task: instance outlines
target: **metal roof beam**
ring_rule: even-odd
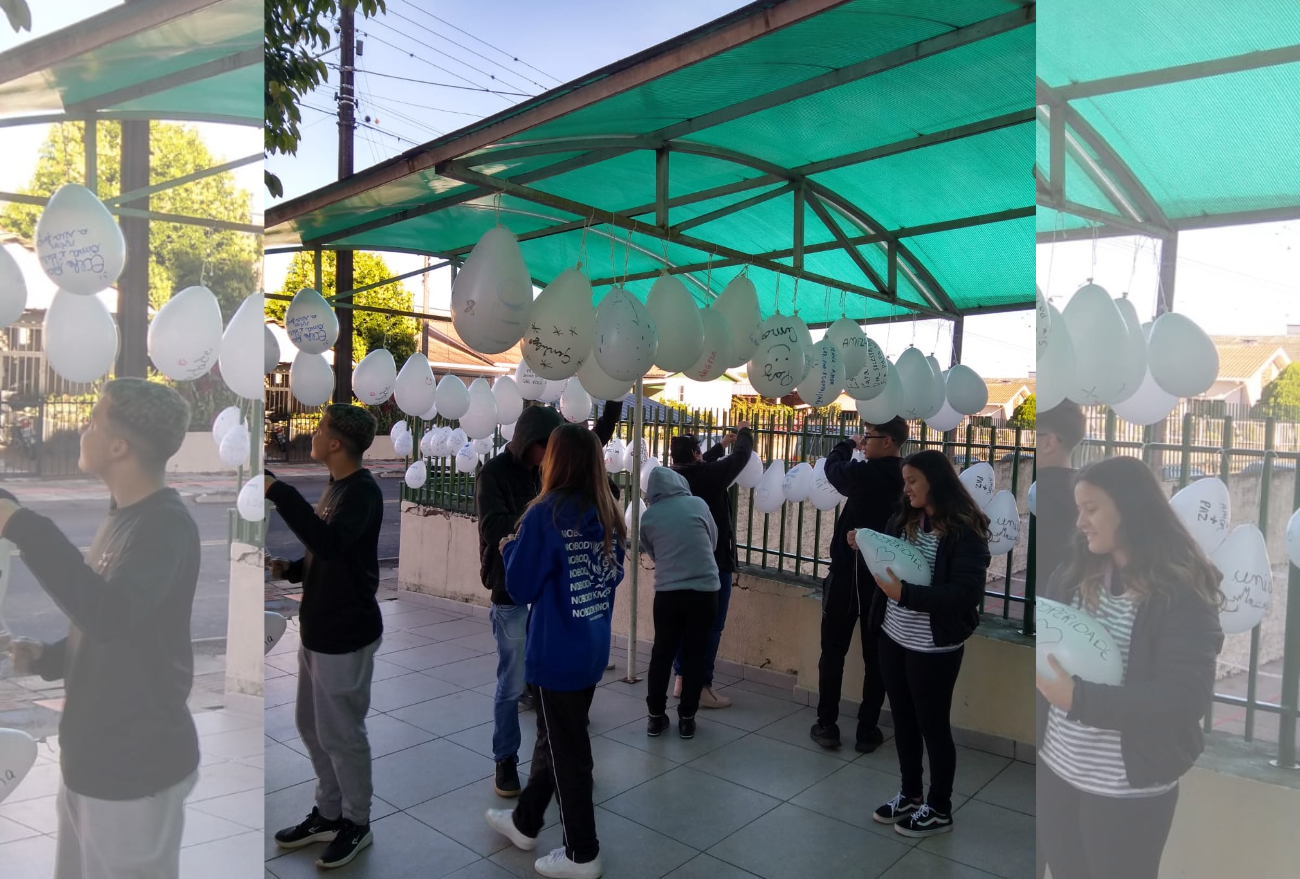
[[[887,295],[891,301],[897,301],[897,291],[889,285],[867,261],[854,245],[850,245],[842,228],[830,215],[824,204],[814,193],[805,191],[805,199],[816,215],[832,234],[840,247],[853,261],[859,269],[880,292]]]
[[[131,202],[208,177],[213,176],[264,160],[264,153],[258,153],[229,162],[131,192],[109,197],[103,200],[106,206]]]
[[[669,227],[665,222],[663,226],[679,233],[693,227],[703,225],[726,216],[740,212],[754,206],[791,192],[795,189],[795,184],[787,184],[715,210],[687,220]],[[667,210],[664,211],[666,220]]]
[[[264,48],[260,46],[254,49],[248,49],[231,55],[156,78],[97,95],[86,100],[65,105],[65,110],[73,114],[90,112],[154,95],[175,88],[206,80],[236,70],[264,63]]]
[[[157,111],[102,111],[92,114],[97,121],[169,121],[237,125],[245,127],[264,127],[264,119],[260,118],[256,119],[215,114]],[[87,114],[47,113],[36,115],[0,118],[0,129],[33,125],[45,125],[69,122],[85,122]]]
[[[1212,215],[1202,215],[1176,219],[1171,222],[1176,231],[1216,228],[1263,223],[1280,222],[1300,220],[1300,204],[1295,205]]]
[[[1063,101],[1070,101],[1110,94],[1208,78],[1221,75],[1243,72],[1274,66],[1300,62],[1300,44],[1293,45],[1160,69],[1116,76],[1058,86],[1054,90]]]
[[[231,231],[257,235],[264,234],[264,227],[250,224],[164,213],[146,210],[126,208],[116,205],[106,205],[110,213],[122,217],[131,217],[148,219],[152,221],[197,226],[220,231]],[[4,192],[0,192],[0,203],[9,202],[43,207],[48,205],[50,197]]]

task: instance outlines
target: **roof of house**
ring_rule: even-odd
[[[988,406],[1004,406],[1014,400],[1022,389],[1033,395],[1036,391],[1036,380],[1024,378],[986,378],[985,383],[988,389]]]
[[[1222,380],[1247,380],[1253,378],[1272,360],[1280,353],[1285,359],[1283,366],[1300,358],[1300,336],[1243,336],[1239,337],[1212,337],[1219,354],[1220,362],[1218,378]]]

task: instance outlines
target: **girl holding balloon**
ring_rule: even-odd
[[[1173,511],[1150,468],[1138,458],[1118,457],[1093,464],[1079,473],[1073,487],[1079,525],[1070,559],[1052,576],[1047,596],[1089,613],[1117,644],[1121,683],[1109,685],[1081,679],[1067,661],[1049,653],[1050,672],[1040,667],[1036,680],[1041,699],[1038,728],[1037,819],[1038,847],[1055,879],[1156,879],[1177,803],[1179,779],[1190,769],[1205,745],[1200,723],[1212,701],[1216,659],[1224,640],[1218,617],[1221,598],[1219,573]],[[1073,646],[1063,640],[1059,652],[1064,655]]]
[[[916,839],[950,832],[953,826],[951,797],[956,768],[956,750],[950,723],[951,704],[966,642],[976,629],[990,561],[989,522],[969,493],[946,455],[929,449],[909,456],[901,463],[904,485],[900,511],[889,520],[884,533],[912,544],[929,564],[932,574],[928,585],[903,582],[889,569],[874,575],[877,584],[868,621],[868,632],[877,638],[880,666],[893,717],[902,780],[901,793],[873,813],[875,822],[892,825],[898,834]],[[932,775],[928,796],[923,798],[923,756],[928,750]],[[849,533],[850,544],[857,546],[854,532]]]

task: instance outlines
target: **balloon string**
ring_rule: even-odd
[[[781,315],[780,306],[780,284],[782,276],[779,272],[776,276],[776,282],[774,298],[775,302],[775,311],[777,315]]]

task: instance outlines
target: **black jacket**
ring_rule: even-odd
[[[968,639],[979,625],[979,606],[984,594],[991,557],[987,540],[971,529],[942,535],[937,548],[930,586],[918,586],[904,582],[899,603],[902,607],[929,614],[932,637],[937,647],[958,645]],[[867,630],[873,635],[881,631],[889,598],[878,587],[873,595]],[[903,537],[898,514],[890,518],[883,533],[891,536]]]
[[[376,597],[379,580],[378,541],[382,525],[384,499],[382,491],[368,469],[361,469],[346,477],[329,483],[314,509],[292,485],[275,481],[267,494],[283,520],[307,550],[304,558],[291,564],[285,579],[304,584],[300,616],[302,646],[314,652],[341,655],[361,649],[382,636],[382,617]]]
[[[541,405],[528,407],[519,418],[513,438],[502,452],[484,464],[476,479],[475,496],[480,544],[480,578],[484,586],[491,591],[493,604],[508,606],[515,604],[505,587],[505,570],[499,547],[501,540],[513,533],[525,509],[540,492],[540,471],[524,464],[523,456],[532,445],[545,439],[565,421],[557,410]],[[593,430],[602,446],[610,441],[622,416],[622,401],[608,401]],[[617,499],[620,491],[611,479],[611,489]]]
[[[704,499],[717,527],[718,535],[715,558],[720,572],[734,572],[739,570],[729,493],[730,488],[747,464],[753,451],[753,436],[747,428],[741,428],[738,433],[730,455],[720,443],[713,446],[700,460],[685,464],[674,464],[671,468],[685,478],[693,495]]]
[[[890,518],[897,512],[903,488],[902,459],[897,456],[857,461],[853,459],[854,444],[847,440],[836,445],[826,458],[825,473],[830,484],[847,499],[835,524],[830,550],[830,579],[835,584],[852,584],[855,565],[859,566],[859,582],[872,583],[860,553],[850,547],[846,539],[849,531],[866,528],[883,533]]]
[[[1035,582],[1041,586],[1049,583],[1054,573],[1069,557],[1072,543],[1076,533],[1077,510],[1074,502],[1073,491],[1074,469],[1052,467],[1039,469],[1036,476],[1035,557]]]
[[[1122,754],[1130,784],[1138,788],[1173,783],[1189,770],[1205,748],[1201,722],[1213,700],[1216,660],[1224,641],[1217,609],[1186,590],[1177,595],[1153,597],[1139,606],[1134,620],[1124,684],[1116,686],[1085,682],[1076,676],[1070,719],[1098,728],[1120,730]],[[1061,569],[1048,585],[1048,597],[1066,603],[1075,603],[1077,586],[1065,583]],[[1038,692],[1037,745],[1042,748],[1048,720],[1048,703]]]
[[[186,779],[199,765],[198,739],[188,705],[193,679],[191,616],[200,563],[200,541],[196,524],[176,491],[167,488],[129,506],[113,509],[97,533],[86,559],[50,520],[24,508],[13,514],[3,534],[20,549],[25,563],[71,622],[67,638],[46,646],[34,671],[47,680],[65,679],[66,700],[59,727],[63,778],[71,791],[93,798],[118,801],[147,798]]]

